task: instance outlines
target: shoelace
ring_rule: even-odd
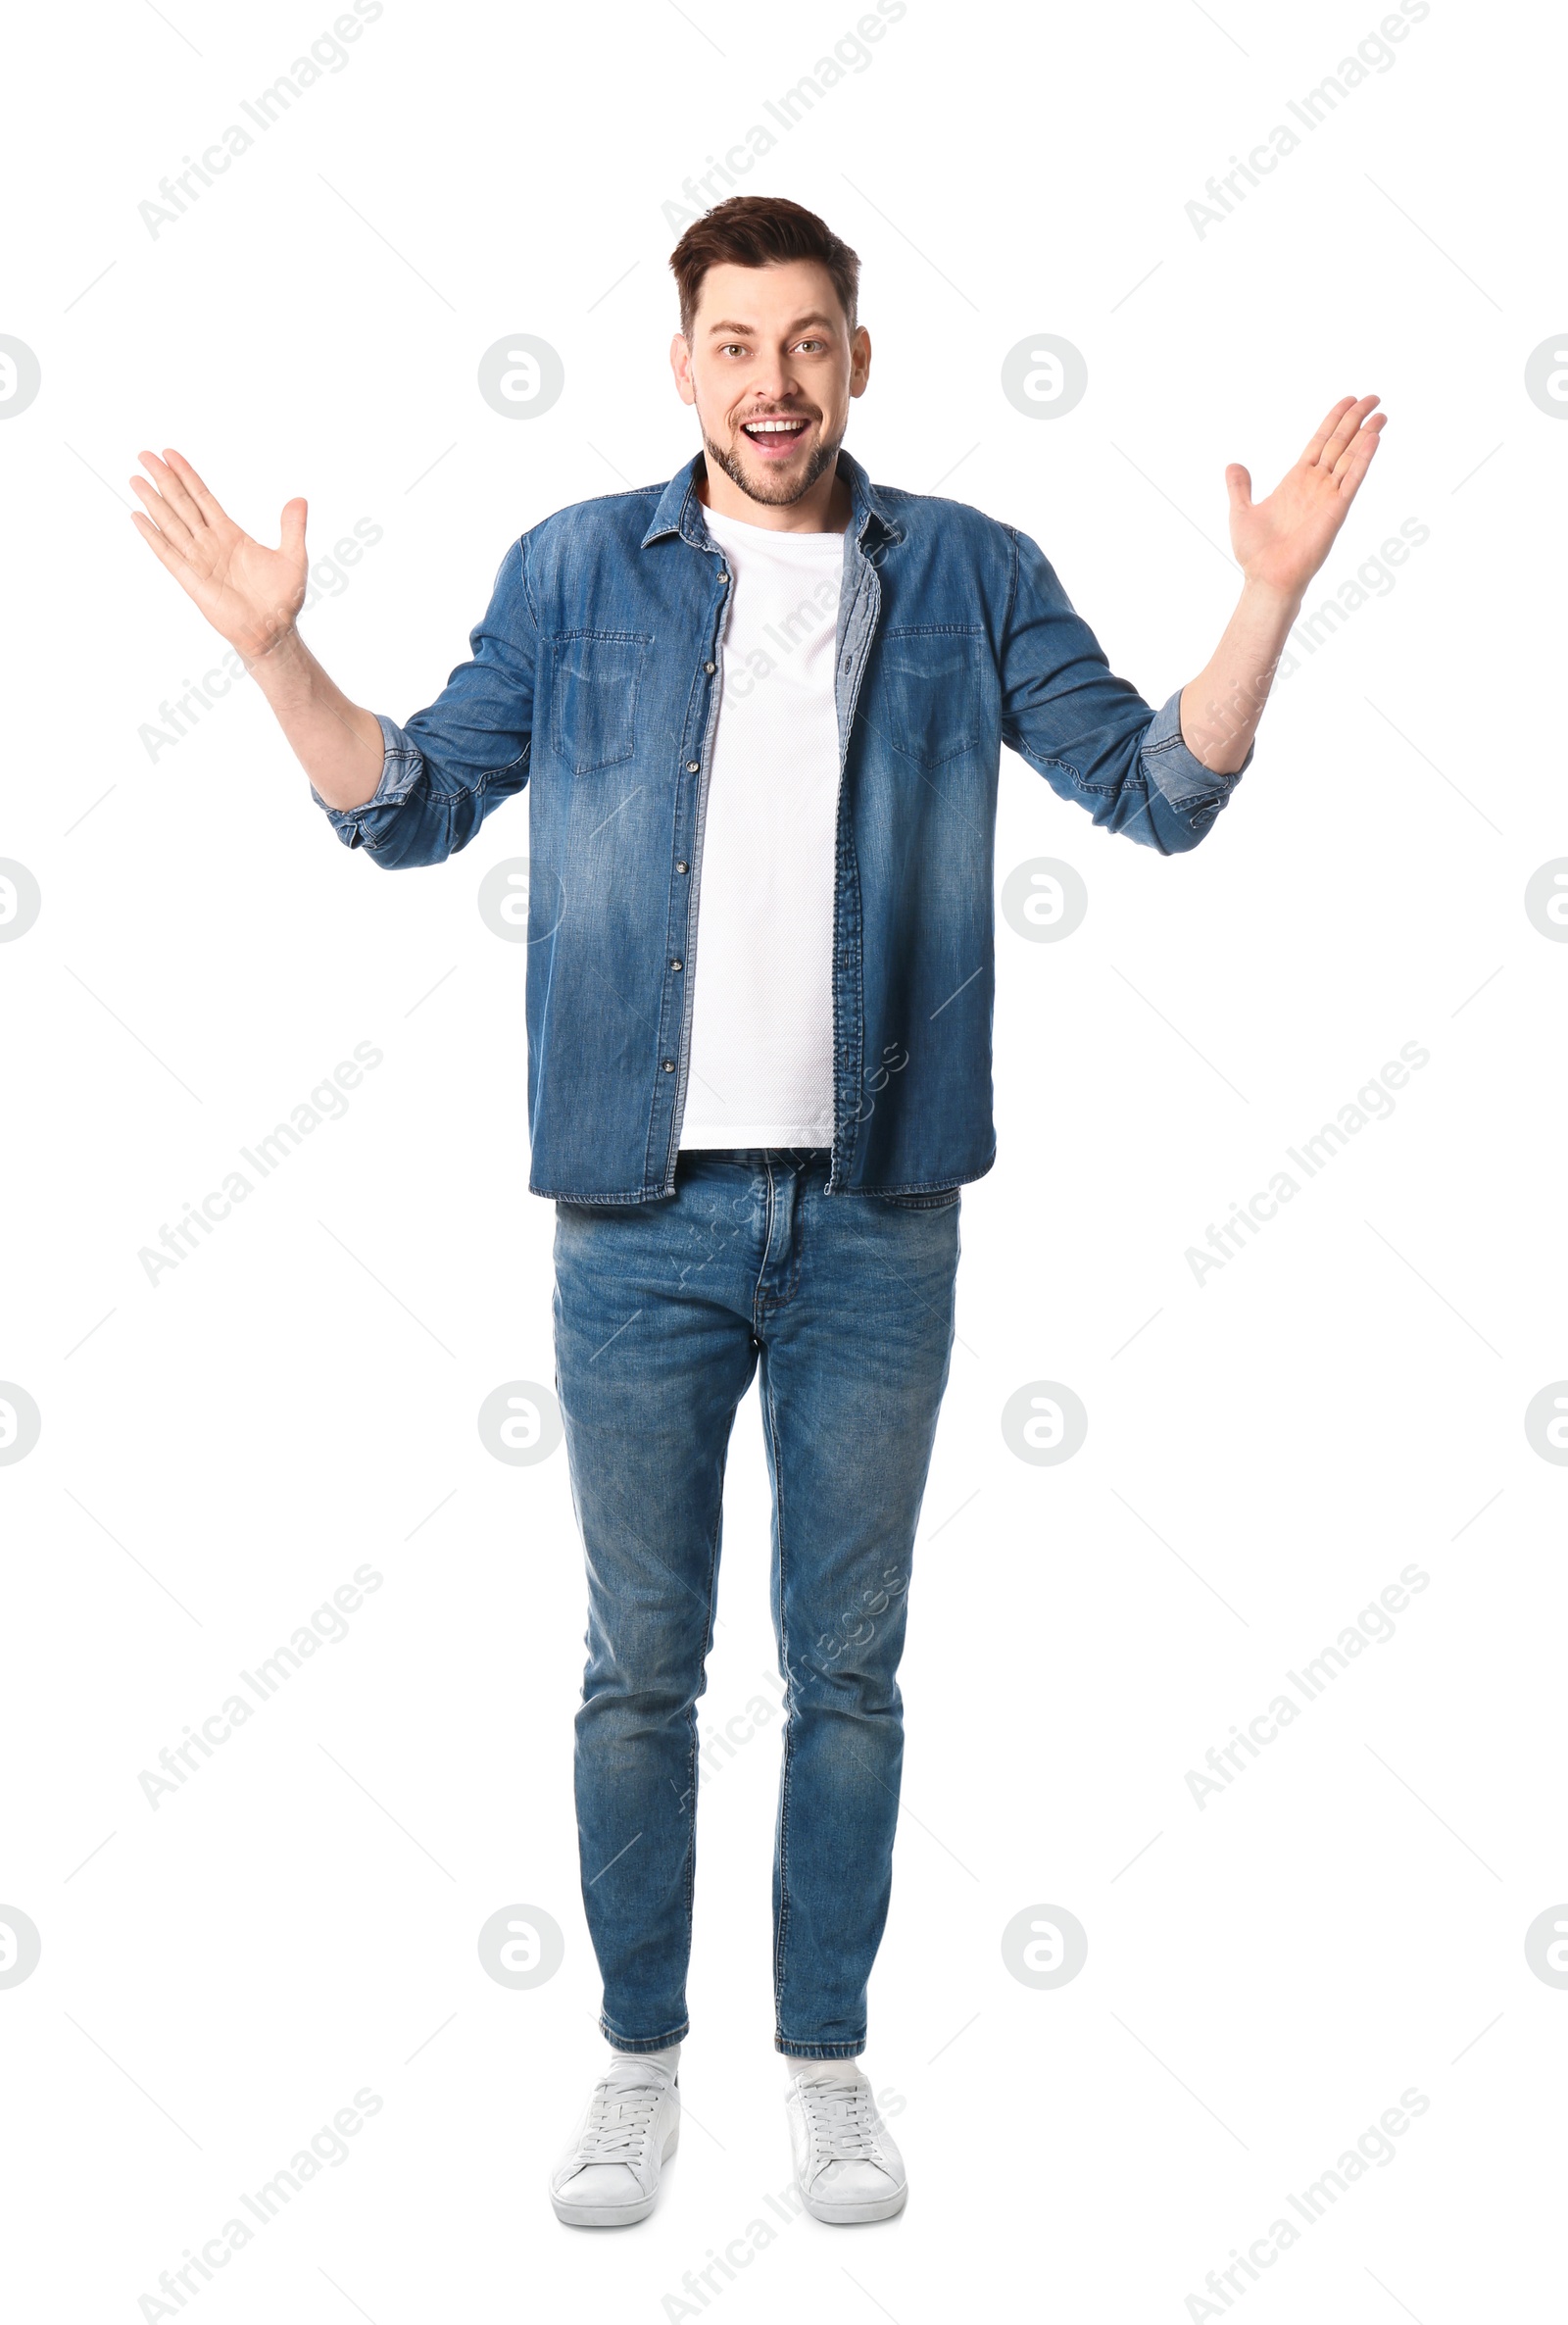
[[[822,2161],[875,2160],[876,2137],[880,2124],[870,2087],[862,2083],[819,2083],[801,2086],[801,2094],[814,2152]]]
[[[618,2162],[633,2164],[640,2160],[663,2088],[645,2083],[628,2087],[607,2077],[596,2086],[590,2105],[588,2120],[579,2140],[577,2158],[579,2164]]]

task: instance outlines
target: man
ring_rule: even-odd
[[[1287,633],[1377,450],[1377,397],[1343,398],[1272,496],[1254,506],[1246,469],[1226,470],[1242,597],[1207,668],[1155,712],[1107,663],[1034,542],[966,506],[877,486],[840,447],[871,368],[855,254],[813,215],[783,199],[733,198],[690,225],[670,259],[681,301],[673,379],[701,425],[702,449],[671,482],[576,505],[538,523],[506,553],[489,608],[439,700],[400,727],[344,697],[304,645],[293,622],[306,592],[305,502],[287,504],[275,552],[241,532],[179,454],[144,455],[137,529],[252,669],[341,839],[389,868],[435,863],[467,843],[500,801],[529,785],[528,1071],[533,1191],[556,1200],[556,1375],[589,1576],[589,1652],[574,1759],[584,1905],[605,1986],[601,2025],[613,2054],[550,2186],[558,2216],[578,2225],[625,2224],[651,2212],[676,2136],[694,1876],[699,1698],[710,1636],[726,1448],[737,1404],[758,1372],[773,1501],[771,1599],[787,1706],[773,1879],[776,2048],[786,2056],[797,2182],[814,2217],[843,2224],[890,2217],[906,2201],[906,2173],[861,2071],[867,1982],[887,1912],[902,1756],[900,1662],[914,1535],[952,1343],[960,1187],[992,1166],[993,821],[1003,742],[1106,828],[1172,855],[1200,842],[1242,775]]]

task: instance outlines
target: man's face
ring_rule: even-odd
[[[817,262],[791,262],[752,269],[726,264],[710,269],[702,284],[689,341],[677,334],[670,357],[680,395],[697,409],[707,454],[751,500],[786,506],[800,499],[832,468],[848,422],[850,400],[865,390],[871,347],[863,327],[851,333],[831,278]]]

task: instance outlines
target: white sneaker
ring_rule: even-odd
[[[835,2225],[886,2220],[903,2209],[908,2192],[902,2156],[878,2114],[869,2082],[851,2058],[803,2062],[794,2074],[787,2098],[796,2178],[807,2209],[815,2219]]]
[[[573,2139],[553,2173],[549,2191],[556,2215],[564,2223],[593,2228],[632,2224],[649,2216],[657,2203],[662,2163],[677,2148],[680,2114],[678,2072],[626,2054],[598,2082]]]

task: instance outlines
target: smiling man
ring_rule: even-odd
[[[303,645],[294,620],[306,594],[305,502],[287,504],[277,551],[242,533],[179,454],[144,455],[137,528],[257,677],[341,839],[387,868],[435,864],[466,844],[501,801],[529,786],[529,1188],[556,1201],[556,1373],[589,1581],[588,1659],[576,1731],[575,1781],[584,1905],[605,1987],[600,2024],[613,2053],[550,2182],[560,2219],[599,2227],[646,2217],[676,2138],[694,1888],[698,1712],[713,1618],[726,1453],[737,1405],[757,1375],[772,1496],[771,1604],[787,1704],[772,1895],[774,2021],[801,2194],[818,2220],[867,2223],[903,2208],[906,2172],[862,2072],[868,1981],[888,1910],[904,1738],[898,1683],[915,1531],[952,1346],[960,1188],[992,1167],[993,832],[1003,744],[1104,827],[1170,857],[1200,844],[1243,773],[1288,630],[1367,470],[1384,423],[1373,396],[1340,401],[1273,494],[1254,506],[1246,469],[1226,470],[1241,598],[1206,669],[1156,710],[1109,666],[1034,541],[965,505],[874,485],[841,446],[872,364],[854,253],[813,215],[787,200],[736,197],[693,223],[670,258],[681,304],[673,381],[700,423],[703,448],[670,482],[576,505],[542,520],[509,548],[469,653],[435,703],[401,725],[351,703]]]

